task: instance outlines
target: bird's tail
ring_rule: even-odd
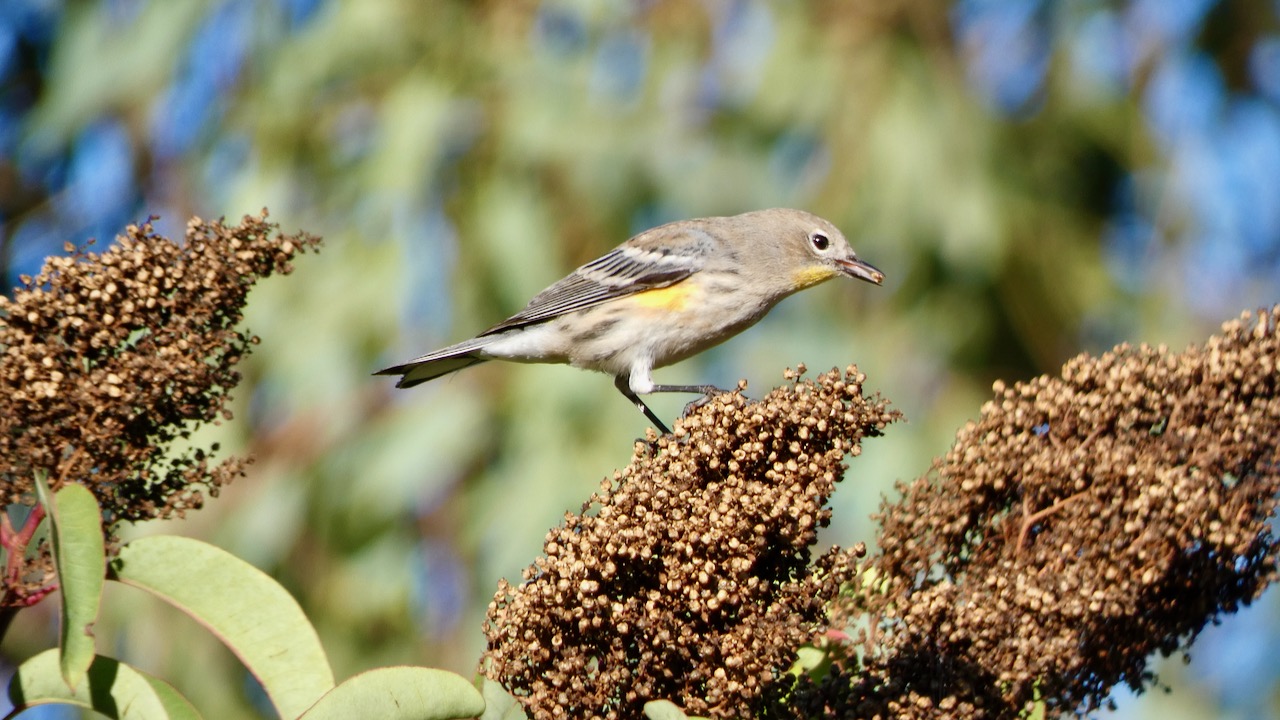
[[[377,371],[374,375],[401,375],[400,380],[396,383],[396,388],[409,388],[442,376],[485,361],[489,359],[478,354],[487,343],[485,338],[475,338],[429,353],[406,363]]]

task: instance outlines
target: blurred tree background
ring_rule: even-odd
[[[247,478],[180,524],[134,529],[205,537],[282,579],[315,622],[340,678],[377,665],[416,662],[471,673],[483,643],[478,624],[499,577],[515,578],[540,550],[543,534],[625,461],[645,422],[604,377],[557,366],[486,365],[406,393],[370,372],[472,334],[516,311],[537,291],[635,232],[669,220],[776,206],[799,206],[829,217],[888,278],[884,288],[834,282],[787,301],[751,332],[657,376],[666,382],[748,382],[759,396],[798,361],[818,370],[855,362],[909,418],[853,462],[827,540],[845,545],[874,537],[868,516],[895,481],[920,475],[989,396],[991,381],[1054,373],[1067,357],[1126,341],[1185,346],[1245,308],[1276,303],[1280,286],[1280,3],[1275,0],[615,1],[208,0],[204,2],[8,0],[0,8],[0,273],[10,287],[66,242],[109,241],[125,224],[158,214],[157,230],[176,238],[190,215],[238,217],[266,206],[284,230],[323,234],[326,248],[251,296],[247,326],[262,337],[236,397],[236,419],[204,433],[255,459]],[[1280,603],[1276,594],[1203,634],[1190,663],[1164,662],[1159,675],[1174,694],[1117,695],[1121,718],[1280,717]],[[249,716],[263,701],[232,655],[184,617],[127,588],[109,587],[98,648],[170,680],[210,717]],[[51,605],[22,612],[0,651],[0,671],[57,641]],[[655,411],[672,418],[688,398],[658,398]]]

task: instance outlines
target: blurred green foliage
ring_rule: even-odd
[[[411,662],[470,673],[481,649],[480,619],[499,577],[515,578],[540,550],[543,534],[627,459],[644,420],[602,377],[563,367],[489,364],[402,394],[371,371],[470,335],[518,310],[535,292],[639,230],[669,220],[776,206],[803,206],[839,224],[861,255],[886,272],[885,287],[831,283],[782,303],[761,325],[717,350],[658,373],[660,382],[748,382],[759,396],[798,361],[819,370],[854,362],[910,419],[854,460],[827,538],[844,545],[873,538],[869,516],[894,480],[918,476],[990,394],[990,382],[1052,372],[1069,356],[1125,340],[1181,345],[1202,337],[1226,317],[1203,317],[1185,296],[1176,221],[1143,262],[1148,273],[1142,287],[1125,286],[1108,267],[1103,237],[1125,177],[1169,167],[1143,116],[1141,62],[1129,86],[1106,87],[1081,75],[1067,45],[1090,13],[1122,11],[1128,3],[1047,3],[1048,67],[1032,102],[1013,113],[994,106],[974,88],[955,29],[957,5],[936,0],[888,2],[435,2],[336,0],[331,2],[69,3],[56,22],[41,86],[22,125],[26,153],[61,153],[91,124],[110,121],[131,139],[130,176],[139,186],[141,212],[161,214],[157,228],[175,237],[189,215],[236,216],[267,206],[284,231],[305,230],[326,237],[323,253],[301,259],[293,276],[266,281],[251,298],[246,325],[262,338],[237,395],[235,420],[205,431],[236,453],[253,454],[248,477],[179,525],[135,530],[201,536],[264,569],[294,593],[317,628],[339,679],[374,666]],[[99,646],[180,687],[208,717],[237,717],[262,706],[233,657],[180,616],[127,589],[109,588]],[[1277,15],[1237,2],[1216,10],[1213,38],[1198,40],[1225,68]],[[5,658],[24,658],[50,645],[49,609],[26,610],[4,644]],[[1230,291],[1245,305],[1271,303],[1266,283],[1244,282]],[[672,418],[688,398],[657,398],[654,411]],[[207,66],[207,84],[181,84]],[[46,198],[24,212],[57,212]],[[204,90],[203,104],[174,98]]]

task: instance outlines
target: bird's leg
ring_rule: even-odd
[[[652,393],[663,392],[700,394],[707,396],[720,393],[732,392],[713,385],[654,385],[650,391]]]
[[[652,411],[639,397],[630,387],[627,377],[621,376],[615,377],[615,387],[642,412],[651,423],[663,434],[670,434],[670,430]]]
[[[685,406],[682,416],[686,416],[693,411],[709,402],[712,396],[716,394],[732,392],[713,385],[655,385],[650,392],[675,392],[700,394],[703,396],[690,402]]]

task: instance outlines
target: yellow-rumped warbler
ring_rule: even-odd
[[[722,390],[710,385],[655,385],[650,370],[683,360],[725,340],[756,323],[783,298],[841,274],[880,284],[884,273],[858,258],[836,226],[818,216],[795,209],[769,209],[732,216],[677,221],[642,232],[536,295],[522,311],[472,338],[376,373],[402,376],[396,386],[404,389],[490,359],[524,362],[561,363],[614,375],[616,387],[664,433],[669,431],[638,396],[658,392],[714,393]]]

